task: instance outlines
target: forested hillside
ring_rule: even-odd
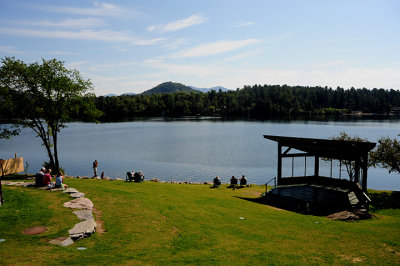
[[[195,92],[195,90],[191,88],[180,83],[170,82],[165,82],[153,88],[142,93],[144,95],[149,95],[157,93],[159,94],[166,93],[171,93],[183,91],[186,92]]]
[[[345,90],[341,88],[334,89],[326,87],[311,87],[279,85],[256,85],[252,87],[248,86],[235,91],[219,92],[213,91],[206,93],[196,92],[156,93],[148,95],[144,95],[109,97],[97,97],[96,102],[97,108],[104,112],[103,119],[110,120],[130,118],[138,116],[180,116],[203,115],[239,116],[262,117],[269,117],[277,115],[290,115],[294,116],[300,114],[329,115],[334,114],[339,115],[357,111],[365,113],[388,114],[395,107],[400,107],[400,92],[395,90],[375,89],[371,90],[365,89],[353,89]]]

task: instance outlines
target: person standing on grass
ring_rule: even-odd
[[[93,163],[93,166],[94,176],[97,176],[97,172],[98,162],[96,159]]]

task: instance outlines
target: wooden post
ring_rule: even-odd
[[[3,163],[3,159],[0,159],[1,168],[2,172],[2,177],[0,179],[0,207],[4,204],[4,200],[2,188],[2,184],[1,183],[2,179],[4,179],[4,174]]]
[[[362,167],[362,189],[365,193],[367,190],[367,179],[368,163],[368,153],[367,153],[363,156]]]
[[[317,156],[315,156],[315,163],[314,176],[317,177],[319,176],[319,157]]]
[[[282,146],[280,142],[278,142],[278,162],[277,177],[277,181],[278,187],[281,183],[282,173]]]
[[[355,162],[355,167],[354,176],[355,174],[354,178],[354,182],[358,183],[360,182],[359,178],[360,180],[360,161],[358,158]]]

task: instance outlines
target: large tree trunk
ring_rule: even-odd
[[[0,179],[0,208],[4,203],[4,199],[3,195],[2,186],[1,182],[4,176],[3,161],[4,160],[0,159],[1,168],[2,172],[2,177]]]
[[[58,148],[57,143],[58,145],[57,133],[59,132],[55,131],[53,133],[53,146],[54,154],[53,152],[54,157],[54,161],[55,165],[54,166],[54,170],[56,173],[57,174],[60,169],[59,165],[58,154]]]

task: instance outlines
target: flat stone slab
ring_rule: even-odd
[[[63,189],[61,188],[51,188],[50,191],[63,191]]]
[[[54,245],[64,246],[68,246],[73,244],[74,243],[71,237],[59,237],[55,239],[54,239],[48,242]]]
[[[68,232],[73,240],[78,240],[83,238],[88,237],[94,233],[96,229],[96,224],[94,220],[92,219],[88,220],[86,220],[79,223],[74,226],[74,228],[69,230]]]
[[[78,209],[83,209],[92,210],[94,206],[94,205],[91,200],[90,200],[86,198],[77,198],[63,204],[63,206],[67,208]]]
[[[31,235],[35,235],[44,233],[47,229],[45,226],[36,226],[34,227],[28,228],[24,230],[23,231],[24,234]]]
[[[15,186],[19,184],[21,182],[16,182],[10,181],[6,183],[7,182],[3,181],[5,185],[11,186]]]
[[[50,190],[50,187],[46,186],[42,186],[44,187],[37,187],[37,189],[44,190]]]
[[[79,191],[77,189],[73,188],[68,188],[62,192],[66,193],[70,193],[68,194],[73,193],[79,193]]]
[[[70,193],[70,196],[73,198],[84,198],[85,196],[85,194],[81,192],[76,192],[78,193]]]
[[[79,220],[87,220],[94,219],[93,215],[91,210],[80,210],[72,212],[76,215]]]

